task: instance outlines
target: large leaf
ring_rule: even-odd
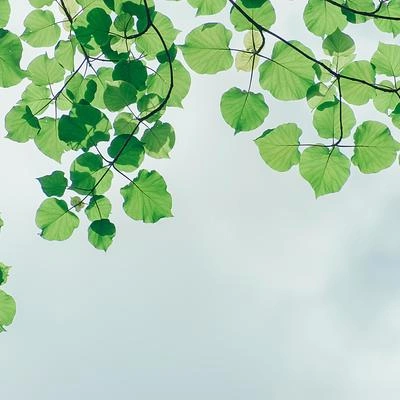
[[[266,131],[259,137],[255,141],[261,156],[267,165],[280,172],[288,171],[293,166],[299,163],[300,158],[299,145],[299,139],[302,133],[301,129],[294,123],[288,123]]]
[[[59,82],[63,80],[65,71],[63,67],[53,58],[49,58],[47,54],[44,54],[37,57],[29,64],[28,69],[28,74],[33,83],[39,86],[48,85]]]
[[[188,65],[196,72],[202,74],[214,74],[218,72],[227,70],[233,65],[233,58],[229,49],[229,45],[233,34],[220,23],[206,23],[193,30],[186,36],[185,43],[181,48],[183,53],[184,58]]]
[[[375,89],[371,86],[365,83],[375,84],[375,71],[372,65],[367,61],[356,61],[353,62],[343,69],[342,74],[345,78],[341,78],[342,93],[345,100],[354,105],[362,105],[366,103],[375,96]],[[358,81],[353,80],[358,78]]]
[[[58,120],[50,117],[45,117],[39,120],[40,127],[40,131],[35,135],[34,140],[35,144],[42,153],[60,163],[62,154],[66,151],[67,147],[66,143],[60,140],[58,133]]]
[[[173,25],[170,19],[166,16],[157,12],[153,19],[153,24],[157,27],[158,33],[153,27],[143,35],[139,36],[136,40],[136,46],[137,50],[145,55],[149,59],[154,59],[158,53],[165,51],[164,44],[168,50],[172,45],[179,32]],[[143,20],[139,20],[138,29],[140,31],[148,24]],[[163,40],[161,40],[159,34],[161,35]]]
[[[4,28],[7,24],[9,20],[11,10],[10,7],[9,0],[0,0],[0,28]]]
[[[226,123],[230,125],[235,130],[235,134],[242,131],[249,131],[258,128],[264,121],[268,114],[269,110],[262,94],[245,91],[235,87],[224,93],[221,99],[220,106],[222,115]]]
[[[364,173],[375,173],[391,166],[396,159],[397,153],[400,149],[400,144],[392,136],[388,127],[382,123],[374,121],[366,121],[358,127],[354,135],[354,145],[355,143],[354,155],[352,159],[353,164],[357,166]]]
[[[128,135],[117,135],[113,140],[110,145],[108,149],[108,153],[114,160],[115,166],[120,169],[127,172],[131,172],[138,168],[143,161],[145,153],[143,145],[136,137]]]
[[[136,220],[141,220],[146,223],[153,223],[158,221],[159,219],[172,216],[171,210],[172,204],[171,194],[168,193],[165,181],[156,171],[141,170],[137,178],[134,179],[133,182],[121,189],[121,193],[124,199],[123,208],[128,216]]]
[[[303,18],[306,26],[309,30],[311,32],[318,36],[323,36],[331,34],[337,29],[342,30],[347,24],[346,18],[341,11],[340,7],[332,5],[326,1],[316,0],[309,0],[304,10]]]
[[[237,0],[235,3],[254,21],[263,26],[263,28],[268,29],[275,23],[276,19],[276,15],[274,9],[269,0]],[[242,31],[255,29],[251,21],[244,16],[236,7],[232,7],[231,12],[230,18],[232,23],[237,31]]]
[[[382,74],[393,77],[398,77],[400,74],[400,46],[392,44],[379,43],[378,49],[377,50],[372,57],[371,62],[375,67],[378,74]]]
[[[167,103],[168,106],[175,107],[182,107],[182,101],[188,94],[191,82],[191,78],[189,73],[179,60],[174,60],[172,64],[173,83],[174,83],[170,97]],[[164,63],[160,65],[155,74],[150,75],[147,88],[149,92],[157,94],[162,98],[165,98],[170,89],[171,81],[171,73],[169,63]]]
[[[68,239],[79,224],[79,219],[75,214],[68,210],[68,206],[65,201],[53,198],[50,198],[43,201],[36,213],[36,224],[41,230],[41,235],[44,239],[61,241]]]
[[[352,128],[355,126],[356,122],[355,116],[351,108],[345,103],[340,104],[340,102],[336,100],[335,102],[325,103],[318,107],[314,113],[313,124],[321,137],[328,139],[334,138],[339,139],[340,137],[344,138],[349,136]]]
[[[196,16],[203,15],[210,15],[219,13],[222,9],[226,6],[227,0],[188,0],[188,3],[193,7],[197,8]]]
[[[262,88],[269,90],[274,97],[280,100],[293,100],[305,98],[309,87],[313,85],[314,81],[315,72],[313,68],[313,62],[307,59],[297,51],[283,42],[277,42],[273,49],[271,60],[266,61],[260,65],[259,69],[260,73],[260,84]],[[291,40],[291,44],[309,56],[314,57],[311,51],[299,42]]]
[[[10,110],[6,116],[5,123],[6,129],[8,133],[6,137],[14,141],[22,143],[26,142],[30,139],[34,138],[39,131],[40,127],[38,119],[33,115],[29,107],[21,105],[17,105]]]
[[[19,83],[25,75],[20,67],[20,63],[22,55],[22,45],[18,36],[4,29],[0,29],[0,87],[10,87]]]
[[[24,22],[25,30],[21,37],[24,40],[33,47],[48,47],[56,44],[60,36],[61,30],[55,21],[54,14],[48,10],[33,10],[26,18]]]
[[[308,181],[314,190],[316,197],[339,191],[343,186],[347,180],[350,174],[350,161],[346,156],[341,153],[337,147],[330,149],[324,146],[314,146],[306,149],[302,154],[300,160],[300,172],[304,179]]]

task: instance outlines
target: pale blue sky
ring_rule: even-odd
[[[43,197],[35,178],[60,167],[30,147],[2,139],[0,149],[2,193],[0,207],[6,226],[1,234],[0,249],[1,261],[14,266],[7,290],[16,297],[19,312],[9,332],[0,336],[0,383],[2,396],[10,400],[118,399],[163,400],[339,400],[397,400],[400,392],[400,282],[398,232],[400,190],[398,164],[376,175],[362,176],[354,168],[348,183],[340,193],[316,200],[309,185],[300,176],[297,169],[283,175],[270,170],[261,159],[252,140],[264,130],[289,120],[297,123],[306,131],[311,128],[309,111],[304,102],[276,103],[266,94],[271,113],[261,130],[235,137],[220,116],[218,107],[221,94],[231,86],[246,87],[246,75],[233,72],[210,77],[192,74],[193,85],[184,110],[170,110],[164,120],[173,122],[177,135],[177,143],[170,160],[147,162],[146,167],[161,171],[173,196],[175,217],[150,226],[132,221],[122,213],[118,184],[112,192],[114,207],[112,216],[118,228],[116,240],[106,255],[88,245],[84,225],[68,242],[57,243],[42,241],[34,222],[35,212]],[[320,41],[303,31],[300,17],[305,1],[272,1],[280,17],[274,29],[290,38],[302,36],[306,45],[318,45]],[[157,1],[183,31],[202,23],[184,2]],[[361,42],[359,54],[366,57],[375,50],[377,33],[370,24],[355,29]],[[18,97],[19,89],[2,90],[1,120]],[[358,121],[373,117],[368,107],[359,110]],[[19,32],[18,13],[11,28]],[[13,3],[24,9],[27,2],[20,0]],[[381,35],[383,41],[393,42],[389,35]]]

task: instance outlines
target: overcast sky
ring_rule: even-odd
[[[30,147],[2,139],[0,149],[2,193],[0,207],[6,226],[1,233],[0,260],[14,266],[7,289],[18,301],[18,315],[7,333],[0,335],[0,395],[9,400],[131,399],[146,400],[290,400],[294,399],[321,400],[397,400],[400,392],[400,318],[399,213],[400,189],[398,164],[376,175],[361,175],[355,169],[341,193],[317,199],[296,168],[282,175],[265,166],[253,141],[264,130],[289,121],[298,123],[306,132],[310,127],[310,114],[305,102],[277,103],[265,94],[271,112],[263,127],[254,133],[234,135],[218,113],[221,93],[233,86],[246,87],[247,74],[231,72],[214,76],[200,76],[192,73],[193,85],[184,110],[170,110],[164,120],[172,122],[177,132],[177,143],[170,160],[146,162],[146,167],[161,171],[174,198],[174,217],[152,225],[135,222],[122,213],[119,191],[122,181],[113,188],[113,220],[117,226],[117,238],[107,253],[97,251],[87,242],[84,222],[71,239],[61,243],[42,241],[34,222],[35,211],[44,197],[35,178],[61,167]],[[274,30],[290,38],[303,38],[304,43],[313,47],[321,42],[304,31],[300,18],[305,1],[273,0],[279,17]],[[209,19],[195,19],[193,10],[183,2],[156,1],[175,21],[177,27],[185,31]],[[358,32],[360,58],[370,56],[377,47],[377,32],[371,23],[347,31]],[[18,89],[1,90],[1,120],[20,94]],[[27,1],[13,1],[14,13],[10,29],[21,32],[18,22]],[[365,106],[358,111],[358,120],[381,117]],[[394,42],[390,36],[382,34],[381,41]]]

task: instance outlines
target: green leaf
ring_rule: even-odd
[[[0,28],[4,28],[8,23],[10,15],[11,10],[10,7],[9,0],[0,0]]]
[[[128,135],[117,135],[113,140],[110,145],[108,149],[108,155],[114,159],[118,157],[115,162],[115,166],[123,171],[127,172],[131,172],[138,168],[143,161],[145,152],[143,145],[136,137]]]
[[[355,126],[356,122],[355,116],[351,108],[346,104],[342,102],[342,118],[340,118],[340,103],[336,98],[336,102],[322,104],[314,113],[313,124],[319,135],[323,138],[329,139],[334,138],[336,139],[348,137],[353,127]],[[341,132],[341,124],[342,126],[343,132]]]
[[[100,155],[88,152],[82,154],[75,159],[72,164],[70,170],[71,190],[73,190],[79,194],[86,195],[93,194],[93,195],[106,193],[111,186],[113,175],[109,167],[110,166],[103,166],[103,161]]]
[[[265,102],[263,95],[259,93],[248,92],[235,87],[230,89],[222,95],[220,106],[222,115],[226,123],[230,125],[235,130],[235,134],[242,131],[249,131],[258,128],[263,123],[269,112],[269,108]]]
[[[364,173],[375,173],[391,166],[396,159],[397,153],[400,149],[400,145],[392,136],[388,127],[380,122],[372,121],[364,121],[357,129],[354,135],[354,145],[355,143],[354,155],[352,159],[353,164],[357,166]]]
[[[161,97],[153,93],[144,95],[140,98],[137,104],[138,109],[140,112],[140,117],[148,122],[154,122],[161,118],[161,117],[165,111],[165,103],[162,107],[163,100]]]
[[[339,191],[343,186],[347,180],[350,174],[350,161],[346,156],[341,153],[337,147],[330,149],[322,145],[307,148],[301,155],[299,169],[300,169],[300,173],[310,184],[314,190],[316,197]]]
[[[358,105],[366,104],[371,99],[375,96],[375,89],[372,87],[364,83],[358,82],[348,79],[342,78],[341,82],[343,98],[351,104]],[[342,70],[342,75],[346,77],[356,78],[360,80],[371,84],[375,84],[375,71],[372,65],[367,61],[354,61]]]
[[[37,178],[39,182],[44,193],[49,197],[53,196],[62,197],[67,187],[68,182],[64,175],[63,171],[54,171],[51,175],[47,175]]]
[[[400,20],[391,20],[380,18],[374,18],[373,20],[378,29],[384,32],[392,33],[395,38],[400,32]],[[381,16],[395,18],[400,18],[400,1],[392,1],[385,3],[381,4],[379,15]]]
[[[126,82],[121,81],[110,84],[112,83],[107,83],[106,88],[104,92],[104,102],[106,106],[109,111],[119,111],[127,106],[136,102],[136,88],[132,85]]]
[[[276,20],[276,16],[275,11],[269,0],[260,0],[256,1],[252,0],[239,0],[235,2],[251,19],[255,21],[266,29],[268,29],[274,24]],[[254,30],[254,26],[236,7],[232,7],[230,17],[232,23],[237,31]]]
[[[324,40],[322,46],[325,53],[331,56],[342,56],[346,55],[353,54],[355,50],[355,44],[353,39],[348,35],[344,33],[337,29],[333,33],[327,36]]]
[[[54,55],[56,60],[66,69],[70,71],[74,71],[74,62],[75,52],[76,46],[74,40],[63,41],[63,40],[58,42],[56,46]]]
[[[21,36],[21,38],[33,47],[48,47],[56,44],[60,36],[61,30],[55,21],[54,14],[48,10],[33,10],[26,18],[24,22],[25,30]]]
[[[6,137],[14,141],[22,143],[26,142],[30,139],[34,138],[39,131],[40,127],[38,119],[33,115],[29,107],[21,105],[17,105],[10,110],[6,116],[5,121],[5,126],[8,133]]]
[[[314,85],[314,80],[315,72],[313,68],[313,62],[305,58],[295,50],[286,44],[278,41],[274,46],[271,59],[261,64],[259,68],[260,74],[260,84],[263,89],[269,90],[274,97],[280,100],[294,100],[301,99],[305,97],[310,86]],[[291,40],[291,44],[302,51],[309,56],[314,57],[313,52],[299,42]]]
[[[387,114],[389,110],[394,110],[399,102],[399,99],[396,92],[388,92],[376,90],[376,95],[373,99],[373,103],[376,109],[379,111]],[[385,87],[389,89],[394,89],[394,86],[392,82],[387,80],[385,80],[381,82],[380,81],[379,86]]]
[[[400,75],[400,46],[392,44],[387,44],[380,42],[377,50],[372,57],[371,62],[375,67],[377,74],[383,74],[389,76],[396,77]]]
[[[64,78],[64,68],[54,58],[50,59],[46,53],[35,58],[29,65],[27,70],[29,78],[33,81],[32,82],[39,86],[45,86],[62,81]]]
[[[22,45],[18,36],[6,30],[0,29],[0,86],[5,88],[13,86],[19,83],[23,79],[25,75],[20,67],[20,63],[22,55]]]
[[[205,15],[211,15],[216,14],[223,10],[223,9],[226,5],[227,0],[188,0],[188,2],[192,7],[197,8],[196,16]]]
[[[137,120],[134,116],[133,114],[126,112],[120,112],[116,117],[113,124],[113,127],[116,135],[127,134],[137,133],[138,130],[136,129],[138,124]]]
[[[30,4],[34,7],[37,8],[41,8],[45,6],[49,6],[55,1],[53,0],[29,0]],[[67,3],[67,1],[64,2]]]
[[[146,129],[141,139],[145,150],[148,155],[154,158],[169,158],[169,153],[172,149],[175,143],[175,133],[173,128],[170,124],[157,121],[153,127]]]
[[[300,158],[299,145],[299,139],[302,133],[301,129],[295,123],[287,123],[272,129],[267,130],[259,137],[255,141],[261,156],[267,165],[277,171],[282,172],[288,171],[293,166],[299,163]]]
[[[85,212],[89,220],[92,221],[106,219],[110,216],[112,207],[110,200],[104,196],[100,195],[101,196],[93,196],[90,200],[89,204],[85,210]]]
[[[0,285],[4,285],[7,281],[9,273],[9,269],[12,267],[5,265],[6,264],[0,262]]]
[[[147,71],[145,65],[141,61],[137,60],[121,60],[116,64],[112,74],[113,79],[127,82],[131,84],[139,91],[146,89]]]
[[[244,43],[245,51],[241,51],[237,52],[235,59],[235,65],[238,71],[240,70],[246,72],[253,71],[257,68],[260,58],[257,54],[263,43],[263,36],[257,31],[248,31],[244,38]]]
[[[98,45],[102,45],[106,43],[109,39],[109,34],[110,28],[112,24],[111,18],[106,12],[103,8],[97,7],[89,11],[86,18],[88,23],[88,30],[93,37],[95,41]]]
[[[74,206],[75,211],[79,212],[81,210],[85,207],[85,204],[82,199],[78,196],[72,196],[70,199],[70,204],[73,208]]]
[[[375,5],[373,0],[346,0],[345,5],[350,8],[358,11],[367,12],[371,12],[375,10]],[[366,16],[350,11],[346,9],[342,9],[342,13],[346,16],[346,19],[350,22],[354,24],[364,23],[371,18]]]
[[[86,139],[87,131],[84,126],[78,118],[72,117],[68,115],[64,115],[59,119],[58,130],[58,135],[60,140],[71,146],[75,143],[79,143]]]
[[[158,33],[153,27],[143,35],[139,36],[136,40],[136,47],[139,52],[144,54],[149,59],[154,59],[159,52],[165,51],[164,44],[168,50],[171,47],[179,32],[173,25],[170,19],[157,11],[153,19],[153,25],[157,27]],[[143,30],[148,23],[145,19],[140,19],[138,23],[138,30],[139,32]],[[163,41],[161,40],[159,34],[163,37]]]
[[[50,198],[43,201],[36,213],[36,224],[41,230],[41,236],[47,240],[55,240],[60,241],[68,239],[79,224],[79,219],[75,214],[68,210],[67,204],[64,200],[60,200],[55,198]]]
[[[95,248],[106,251],[111,244],[114,237],[115,237],[116,231],[115,225],[107,219],[99,219],[101,220],[96,220],[91,223],[88,229],[88,240]]]
[[[191,69],[200,74],[214,74],[218,72],[227,70],[233,65],[233,58],[229,49],[229,45],[233,34],[220,23],[206,23],[193,30],[186,36],[185,43],[181,48],[183,53],[184,59]]]
[[[175,107],[182,107],[182,101],[188,94],[191,82],[191,78],[189,73],[179,60],[173,60],[172,67],[173,79],[174,83],[170,97],[167,103],[168,106]],[[168,63],[164,63],[159,66],[155,74],[151,75],[149,78],[147,88],[148,92],[156,94],[162,98],[166,97],[170,89],[171,77],[170,67]]]
[[[392,119],[392,123],[399,129],[400,129],[400,102],[395,108],[391,114],[390,115]]]
[[[320,82],[320,83],[315,84],[310,87],[307,92],[307,102],[310,108],[314,109],[318,107],[324,103],[334,102],[335,100],[336,87],[332,84],[328,87],[324,83]]]
[[[137,178],[131,183],[121,189],[121,194],[124,200],[123,207],[128,216],[135,220],[141,220],[146,223],[154,223],[163,218],[172,216],[171,210],[172,204],[172,199],[170,194],[168,193],[165,181],[156,171],[141,170]]]
[[[8,326],[9,325],[13,322],[16,312],[16,304],[14,299],[9,295],[4,292],[5,291],[0,290],[0,332],[4,330],[4,326]]]
[[[22,94],[20,104],[22,105],[29,106],[33,114],[36,115],[43,113],[48,107],[51,103],[50,95],[50,91],[47,87],[43,86],[38,86],[32,83],[26,87],[26,88]]]
[[[61,161],[62,154],[66,151],[67,147],[66,143],[60,140],[58,133],[58,121],[50,117],[45,117],[39,120],[40,127],[40,131],[35,135],[34,140],[35,144],[42,153],[58,162],[62,162]]]
[[[325,1],[317,0],[309,0],[304,10],[303,17],[305,24],[309,31],[318,36],[323,36],[331,34],[337,29],[342,30],[347,24],[346,18],[341,11],[341,8],[333,5]]]

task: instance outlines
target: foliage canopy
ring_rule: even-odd
[[[96,249],[107,250],[116,235],[116,228],[110,219],[112,205],[106,194],[112,187],[115,174],[123,176],[128,183],[120,189],[125,213],[132,219],[149,223],[172,216],[172,200],[163,177],[154,170],[139,169],[145,158],[168,158],[175,143],[174,127],[164,119],[168,107],[180,107],[190,88],[191,78],[188,69],[200,74],[215,74],[234,67],[249,74],[248,88],[233,87],[221,95],[220,105],[222,117],[235,133],[252,131],[265,125],[270,108],[265,99],[270,96],[283,101],[305,100],[310,107],[315,140],[303,140],[303,130],[291,121],[275,127],[267,127],[255,141],[261,157],[269,167],[284,173],[299,164],[299,173],[311,186],[317,197],[339,191],[349,178],[352,165],[364,173],[375,173],[391,166],[396,160],[400,145],[392,133],[400,124],[400,47],[396,44],[379,42],[371,60],[356,60],[356,43],[345,30],[348,25],[371,22],[371,28],[396,37],[400,32],[400,0],[305,0],[303,19],[308,30],[320,38],[324,59],[315,55],[319,49],[311,49],[299,41],[286,38],[271,30],[277,17],[271,0],[187,0],[199,16],[214,15],[228,9],[231,26],[218,22],[205,22],[187,34],[183,43],[176,43],[179,30],[174,27],[173,17],[157,11],[157,0],[28,0],[32,7],[24,21],[24,30],[19,36],[6,29],[11,12],[9,0],[0,0],[0,87],[7,88],[24,82],[25,88],[19,101],[6,115],[5,123],[8,139],[22,143],[32,140],[39,151],[63,166],[62,157],[67,151],[75,155],[67,174],[61,167],[37,179],[46,198],[38,208],[35,220],[43,238],[49,240],[65,240],[71,236],[83,217],[88,219],[88,240]],[[16,311],[13,298],[0,290],[0,331],[12,322]],[[356,107],[371,103],[388,121],[387,125],[377,120],[357,121]],[[25,68],[21,66],[22,53],[26,45],[37,49],[37,55]],[[7,281],[9,267],[0,263],[0,286]],[[231,47],[233,34],[243,39],[242,48]],[[266,38],[275,41],[271,54],[265,50]]]

